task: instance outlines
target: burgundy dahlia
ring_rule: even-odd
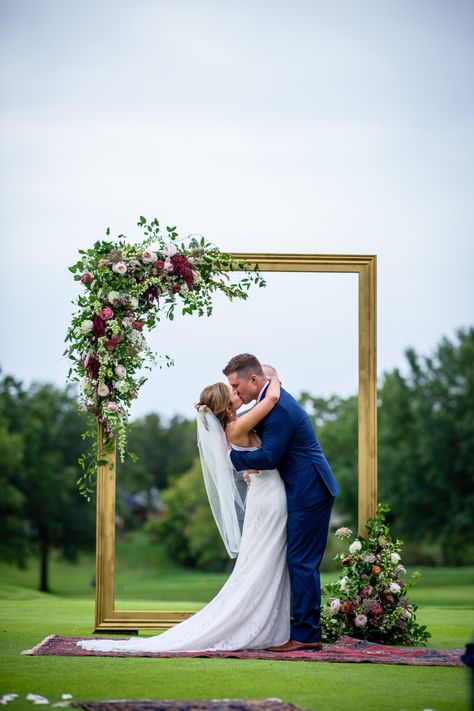
[[[85,367],[91,379],[95,380],[99,377],[100,362],[95,356],[91,355],[87,360]]]
[[[187,258],[180,254],[175,254],[170,260],[173,266],[173,273],[184,280],[191,291],[193,287],[194,277],[191,266]]]
[[[341,612],[346,615],[352,615],[354,612],[354,607],[351,601],[346,600],[342,605],[341,608]]]
[[[93,340],[97,340],[105,334],[105,321],[100,317],[102,316],[97,315],[94,320],[93,325]]]
[[[142,296],[145,300],[148,306],[152,303],[154,299],[158,300],[159,295],[158,288],[155,286],[150,286],[143,292]]]

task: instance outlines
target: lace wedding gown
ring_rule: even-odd
[[[201,610],[177,625],[157,636],[132,638],[127,640],[83,640],[76,644],[89,651],[146,652],[258,649],[285,643],[290,638],[290,586],[286,563],[286,532],[287,506],[284,485],[277,470],[272,470],[253,475],[247,496],[245,517],[239,554],[233,572],[215,598]],[[234,449],[243,449],[233,444]]]

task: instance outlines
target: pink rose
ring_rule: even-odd
[[[107,259],[100,259],[98,263],[98,267],[100,268],[104,266],[108,266],[110,263],[111,262]]]
[[[141,331],[143,328],[143,323],[140,321],[135,321],[133,324],[133,328],[137,331]]]
[[[164,267],[164,261],[160,259],[154,263],[154,267],[159,270],[163,269]]]
[[[132,390],[130,392],[130,396],[135,399],[137,398],[137,394],[136,391]]]
[[[80,280],[83,284],[87,285],[88,284],[92,281],[92,276],[90,273],[86,272],[84,272],[81,277]]]
[[[126,375],[126,369],[123,365],[119,364],[115,367],[115,372],[117,376],[121,379],[123,379]]]
[[[116,403],[114,402],[109,402],[105,404],[105,409],[112,411],[117,411],[118,409],[118,407]]]
[[[155,262],[158,256],[154,253],[149,251],[145,251],[142,255],[142,259],[144,263],[148,263]]]
[[[371,611],[374,616],[377,617],[381,616],[383,613],[383,609],[382,605],[378,604],[374,605]]]
[[[340,610],[342,604],[340,600],[336,598],[331,601],[330,606],[331,611],[335,614]]]
[[[364,615],[360,614],[355,617],[354,624],[359,627],[364,627],[367,623],[368,618]]]
[[[114,316],[114,311],[109,307],[105,307],[101,310],[100,315],[101,317],[104,321],[112,319]]]
[[[362,591],[362,597],[366,598],[370,597],[373,591],[373,587],[371,585],[367,585]]]
[[[127,267],[125,263],[126,262],[120,261],[116,263],[115,263],[112,268],[114,272],[115,272],[122,275],[126,273],[127,271]]]
[[[104,383],[100,383],[97,387],[97,394],[102,397],[107,397],[105,396],[109,395],[110,391],[109,387]]]

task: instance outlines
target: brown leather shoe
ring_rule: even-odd
[[[322,643],[319,642],[315,643],[309,643],[301,642],[294,640],[290,640],[283,644],[278,646],[274,646],[266,648],[266,651],[275,652],[280,652],[282,653],[303,650],[321,651],[323,647]]]

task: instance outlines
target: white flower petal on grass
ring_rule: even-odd
[[[26,698],[29,701],[36,705],[45,705],[50,703],[48,699],[46,697],[39,695],[31,693],[29,693]]]
[[[63,693],[61,698],[64,700],[68,700],[73,698],[73,694]]]
[[[18,696],[18,694],[12,693],[10,694],[4,694],[0,699],[0,704],[5,705],[19,697]]]

